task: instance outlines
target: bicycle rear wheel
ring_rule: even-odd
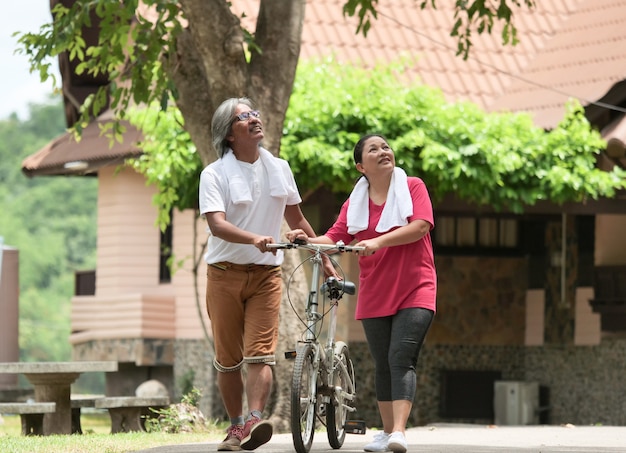
[[[350,359],[347,345],[342,342],[338,342],[335,347],[333,381],[330,388],[336,390],[331,392],[331,404],[327,407],[326,414],[327,432],[329,443],[333,449],[337,449],[341,448],[344,442],[346,434],[345,429],[345,424],[350,412],[349,407],[354,407],[355,386],[353,365]]]
[[[317,371],[314,362],[315,358],[314,347],[310,344],[306,344],[298,351],[293,369],[291,393],[291,428],[294,447],[297,453],[308,453],[312,445],[315,429],[317,406],[318,405],[316,392],[317,384]]]

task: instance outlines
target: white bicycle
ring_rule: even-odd
[[[304,249],[313,253],[300,264],[308,262],[312,265],[311,277],[303,322],[305,330],[296,350],[285,353],[286,358],[295,358],[292,378],[291,395],[291,429],[294,446],[297,453],[308,453],[312,445],[317,419],[326,426],[329,443],[333,449],[340,449],[344,442],[346,433],[365,434],[365,422],[348,420],[348,416],[355,412],[356,390],[354,371],[347,344],[335,339],[337,320],[337,304],[344,294],[354,295],[356,291],[355,283],[330,277],[322,282],[323,276],[323,268],[322,255],[331,253],[363,251],[363,247],[348,246],[340,242],[334,245],[305,243],[300,241],[292,243],[268,244],[268,248],[281,249]],[[320,338],[325,320],[327,320],[326,341],[321,345]],[[320,294],[322,297],[320,309]]]

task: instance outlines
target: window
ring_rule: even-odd
[[[160,232],[160,249],[159,272],[159,283],[171,283],[171,275],[169,261],[172,256],[172,224],[170,222],[165,230]]]
[[[442,251],[476,253],[480,254],[495,253],[509,253],[518,252],[520,245],[520,234],[519,221],[513,218],[454,216],[442,216],[436,218],[436,227],[433,231],[433,240],[438,252]]]

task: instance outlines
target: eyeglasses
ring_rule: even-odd
[[[235,117],[232,122],[233,123],[236,121],[245,121],[249,119],[250,117],[259,118],[260,116],[260,112],[256,110],[253,110],[249,111],[243,112],[235,116]]]

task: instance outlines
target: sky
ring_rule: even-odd
[[[28,103],[45,103],[49,94],[53,93],[53,84],[50,79],[44,83],[41,82],[38,74],[30,74],[27,56],[14,54],[17,45],[17,37],[11,36],[15,32],[37,32],[41,26],[51,20],[49,0],[20,0],[3,2],[2,14],[0,16],[0,69],[0,119],[5,119],[12,113],[17,113],[20,119],[26,119],[28,115]],[[58,78],[58,68],[56,60],[52,60],[54,70]]]

